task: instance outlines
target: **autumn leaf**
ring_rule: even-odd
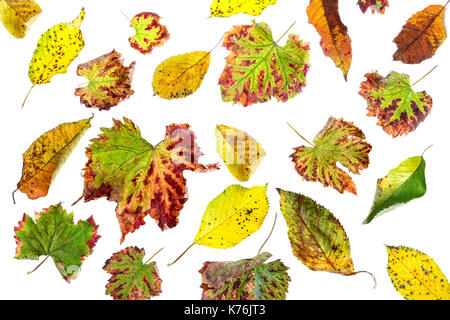
[[[368,168],[369,162],[369,154],[372,148],[370,144],[366,142],[364,133],[351,122],[346,122],[341,119],[337,119],[330,117],[325,126],[316,136],[312,143],[307,142],[313,147],[308,147],[302,146],[294,149],[295,152],[290,156],[295,166],[296,170],[304,180],[309,181],[320,182],[326,187],[330,186],[342,193],[346,191],[357,194],[356,187],[349,174],[337,167],[337,163],[348,169],[352,174],[359,174],[360,170]]]
[[[186,170],[200,172],[218,169],[216,164],[206,166],[198,163],[198,159],[202,154],[195,140],[195,135],[189,128],[188,124],[173,124],[166,127],[165,139],[158,144],[154,146],[142,138],[140,131],[131,120],[124,118],[123,122],[115,119],[113,128],[102,128],[102,134],[97,138],[91,140],[91,144],[86,150],[87,162],[84,175],[85,183],[83,195],[85,202],[103,197],[117,203],[116,214],[122,234],[121,243],[127,234],[136,230],[145,223],[144,218],[148,215],[155,219],[161,229],[172,228],[177,225],[180,212],[188,198],[187,194],[186,181],[182,172]]]
[[[450,285],[447,279],[433,259],[426,254],[414,249],[402,246],[397,247],[393,246],[386,246],[387,251],[389,256],[387,269],[393,285],[398,292],[407,300],[450,300]]]
[[[37,3],[32,0],[0,0],[0,12],[1,20],[4,26],[8,31],[12,35],[17,38],[24,38],[29,28],[37,17],[42,11],[40,7]]]
[[[229,17],[236,14],[241,13],[248,14],[254,16],[258,16],[262,13],[264,9],[270,5],[275,5],[277,0],[219,0],[214,0],[210,8],[211,16],[220,17]]]
[[[274,97],[279,101],[286,101],[292,98],[306,86],[306,75],[309,69],[309,44],[298,39],[298,35],[290,34],[286,45],[281,48],[278,44],[282,37],[278,41],[274,41],[269,26],[265,23],[256,23],[252,25],[236,26],[225,34],[223,44],[231,52],[226,59],[226,64],[219,80],[223,101],[237,103],[247,106],[260,102],[265,102]]]
[[[83,7],[78,17],[69,23],[61,23],[52,27],[43,34],[38,41],[37,45],[30,63],[28,72],[29,78],[33,85],[24,100],[22,107],[25,103],[31,90],[37,85],[49,83],[54,75],[66,73],[68,67],[84,47],[84,40],[81,32],[80,27],[85,16],[85,12]]]
[[[392,71],[385,79],[377,73],[369,73],[365,75],[367,80],[361,83],[361,89],[359,93],[367,102],[368,116],[378,117],[378,121],[377,125],[381,126],[385,132],[393,136],[394,138],[400,135],[406,135],[410,132],[416,129],[419,124],[427,117],[431,110],[433,103],[432,98],[425,91],[419,92],[415,92],[412,88],[409,76]]]
[[[236,245],[255,232],[260,228],[268,212],[269,207],[267,195],[267,185],[261,187],[257,186],[250,188],[246,188],[239,185],[231,185],[224,190],[224,192],[219,195],[208,204],[204,214],[197,234],[193,242],[171,265],[178,261],[193,245],[198,244],[209,247],[224,249],[232,247]]]
[[[383,14],[385,13],[385,8],[390,6],[388,0],[358,0],[358,4],[362,12],[365,13],[369,7],[373,13],[377,12]]]
[[[347,80],[347,76],[349,71],[352,59],[352,51],[351,40],[347,32],[347,27],[342,22],[338,10],[338,0],[310,0],[310,4],[307,8],[308,22],[313,25],[321,37],[320,44],[323,50],[324,54],[332,59],[337,67],[341,69],[343,72],[345,80]]]
[[[60,169],[88,128],[91,128],[91,118],[69,123],[64,123],[48,131],[35,140],[23,155],[23,163],[22,176],[17,185],[17,189],[13,193],[13,201],[14,199],[14,193],[19,190],[27,195],[29,199],[35,199],[46,196],[52,182]]]
[[[226,165],[229,170],[236,179],[240,181],[248,181],[250,177],[257,169],[262,159],[266,154],[264,150],[258,142],[245,132],[229,126],[221,125],[217,125],[215,130],[216,138],[216,150]]]
[[[279,259],[269,263],[265,263],[272,255],[266,252],[264,252],[251,259],[245,259],[233,262],[205,262],[200,272],[202,276],[202,281],[201,288],[203,289],[202,300],[285,300],[288,289],[290,278],[287,272],[288,268]]]
[[[41,255],[47,257],[30,273],[34,271],[46,260],[51,257],[62,277],[68,282],[75,279],[80,270],[83,260],[92,253],[94,247],[100,237],[97,233],[98,225],[96,225],[92,216],[88,219],[74,224],[73,219],[73,213],[69,213],[59,204],[43,210],[35,215],[35,219],[26,214],[23,215],[23,219],[19,223],[14,229],[17,248],[15,258],[22,259],[38,260]]]
[[[368,216],[363,223],[365,224],[369,223],[375,218],[411,200],[422,197],[426,192],[425,168],[426,164],[423,156],[415,156],[407,159],[401,163],[394,169],[390,170],[388,174],[383,178],[377,180],[377,187],[372,207]]]
[[[137,31],[135,35],[129,38],[130,46],[139,51],[143,54],[150,54],[154,47],[160,47],[164,45],[165,41],[170,38],[167,28],[159,23],[160,18],[157,14],[150,12],[143,12],[134,16],[131,21],[131,27]]]
[[[280,207],[289,228],[288,236],[290,241],[293,253],[301,262],[313,271],[324,271],[346,275],[353,275],[363,272],[373,275],[366,271],[355,272],[350,250],[349,240],[345,231],[339,221],[331,212],[308,197],[297,193],[277,189],[280,195]]]
[[[129,67],[124,66],[121,58],[121,54],[113,51],[83,64],[80,64],[77,69],[77,75],[86,77],[89,81],[88,85],[82,88],[75,89],[75,95],[80,97],[80,102],[90,108],[97,108],[100,110],[108,110],[116,105],[123,100],[129,98],[134,92],[131,88],[133,74],[136,62],[132,62]]]
[[[128,247],[113,254],[105,263],[102,269],[112,275],[111,276],[106,286],[106,290],[105,294],[112,296],[114,300],[147,300],[162,293],[161,286],[162,281],[159,274],[156,262],[149,262],[153,257],[144,263],[143,259],[145,255],[145,250],[137,247]]]
[[[416,13],[406,22],[401,31],[393,41],[397,46],[397,51],[393,54],[393,59],[408,64],[417,64],[432,57],[445,40],[447,38],[445,22],[445,14],[446,8],[441,5],[431,5],[423,10]]]
[[[174,99],[187,97],[196,91],[200,86],[207,71],[208,71],[210,60],[210,52],[196,51],[170,57],[159,64],[154,73],[153,80],[153,89],[155,94],[165,99]]]

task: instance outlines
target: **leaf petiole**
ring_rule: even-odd
[[[21,108],[22,110],[31,92],[35,85],[33,85],[29,90],[26,96],[25,97],[25,98],[22,104]]]
[[[289,32],[291,28],[295,25],[296,21],[294,21],[289,27],[281,36],[275,43],[279,44],[277,43]]]
[[[438,67],[438,65],[435,66],[428,72],[418,80],[415,82],[410,86],[411,88],[424,79]]]
[[[174,264],[182,257],[183,257],[183,255],[196,243],[192,243],[182,254],[171,263],[168,264],[168,266],[170,266]]]
[[[157,252],[150,257],[144,264],[148,264],[157,254],[163,250],[163,248],[160,248]]]
[[[288,121],[287,124],[299,137],[300,137],[309,144],[314,147],[317,147],[312,143],[310,142],[299,133]]]
[[[272,234],[276,224],[277,218],[277,213],[275,213],[275,216],[272,228],[267,238],[266,239],[263,243],[258,252],[258,256],[260,254],[264,246],[270,238]]]
[[[49,255],[47,255],[44,260],[39,263],[32,271],[27,272],[27,274],[30,274],[37,270],[49,257]]]

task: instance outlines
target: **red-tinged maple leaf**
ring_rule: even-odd
[[[147,214],[155,219],[162,230],[175,227],[178,222],[178,216],[187,199],[186,180],[183,175],[184,170],[203,172],[218,169],[217,164],[205,165],[197,163],[202,154],[195,140],[195,135],[189,128],[188,124],[174,124],[167,126],[165,139],[155,146],[149,143],[141,137],[140,131],[131,120],[124,118],[123,122],[115,119],[113,128],[101,128],[103,133],[93,140],[86,152],[88,159],[84,173],[85,183],[83,196],[85,201],[93,200],[104,196],[109,200],[117,202],[116,213],[122,233],[121,243],[127,234],[136,230],[145,223],[144,219]]]
[[[358,0],[358,4],[362,12],[365,13],[369,7],[371,9],[372,13],[378,12],[384,15],[386,7],[389,7],[389,3],[388,0]]]

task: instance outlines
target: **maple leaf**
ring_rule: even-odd
[[[84,47],[85,43],[80,28],[85,16],[84,7],[78,16],[70,23],[61,23],[52,27],[43,34],[38,41],[37,45],[30,63],[28,74],[29,78],[32,83],[32,87],[25,98],[22,107],[23,107],[32,89],[37,85],[49,83],[54,75],[66,73],[68,67]]]
[[[447,279],[436,263],[428,255],[417,250],[402,246],[385,246],[389,255],[387,268],[389,276],[395,289],[407,300],[450,300],[450,285]]]
[[[356,187],[349,174],[336,166],[338,162],[354,174],[359,174],[359,171],[368,167],[369,163],[369,154],[372,148],[365,140],[365,134],[351,122],[346,122],[341,119],[337,119],[330,117],[325,126],[316,136],[311,147],[302,146],[294,149],[295,152],[291,155],[296,170],[302,177],[305,181],[319,181],[326,187],[331,186],[342,194],[345,190],[356,195],[357,192]]]
[[[117,105],[121,101],[130,97],[134,92],[131,88],[132,79],[136,62],[132,62],[129,67],[125,67],[121,58],[121,54],[113,51],[83,64],[80,64],[77,69],[77,75],[86,77],[90,82],[85,88],[76,88],[75,95],[80,97],[80,102],[91,108],[97,108],[100,110],[108,110],[112,107]]]
[[[265,23],[255,23],[251,25],[236,26],[224,35],[223,46],[232,52],[226,57],[226,64],[219,80],[223,101],[227,102],[240,103],[245,107],[258,102],[266,102],[273,97],[284,102],[292,98],[306,86],[306,75],[309,69],[309,44],[298,39],[298,35],[290,34],[287,43],[282,47],[278,46],[279,41],[274,41],[269,26]]]
[[[369,7],[371,9],[372,13],[378,12],[379,13],[384,14],[385,12],[386,7],[389,7],[389,3],[388,0],[358,0],[358,4],[362,12],[365,13]]]
[[[446,8],[441,5],[431,5],[423,10],[416,13],[408,20],[394,40],[394,42],[397,46],[397,51],[393,54],[393,59],[408,64],[416,64],[420,63],[424,60],[431,58],[447,37],[445,22],[445,14]]]
[[[320,45],[321,45],[324,54],[332,59],[337,67],[341,69],[343,72],[345,80],[347,80],[347,76],[349,71],[352,59],[352,51],[351,40],[349,36],[347,27],[342,22],[339,13],[338,4],[338,0],[310,0],[310,3],[307,8],[308,22],[313,25],[321,37]]]
[[[424,120],[430,112],[433,103],[432,99],[425,91],[419,92],[415,92],[410,84],[410,77],[405,74],[400,74],[396,72],[391,72],[385,79],[377,73],[369,73],[365,75],[367,80],[361,83],[361,90],[359,93],[367,102],[368,116],[373,116],[378,117],[378,121],[377,125],[381,126],[385,132],[395,137],[405,134],[406,135],[410,132],[416,129],[419,124]]]
[[[162,280],[160,278],[156,262],[150,262],[151,258],[144,264],[143,259],[146,251],[137,247],[128,247],[113,254],[105,263],[103,269],[111,275],[106,286],[106,293],[112,296],[114,300],[147,300],[154,296],[158,296],[162,292],[161,287]]]
[[[276,4],[277,0],[218,0],[214,0],[210,7],[211,16],[220,17],[229,17],[236,14],[241,13],[250,14],[248,15],[256,16],[260,15],[267,6]]]
[[[97,233],[98,228],[92,216],[88,219],[74,224],[73,219],[73,213],[69,213],[59,204],[42,210],[40,213],[36,213],[34,221],[29,215],[24,214],[21,222],[14,229],[17,248],[15,258],[18,259],[25,259],[38,260],[40,256],[47,256],[32,272],[38,268],[48,257],[52,258],[58,270],[63,278],[68,282],[75,279],[80,270],[83,260],[92,253],[94,247],[100,237]]]
[[[139,51],[143,54],[150,54],[154,47],[159,47],[164,45],[165,41],[170,38],[167,28],[159,23],[160,16],[154,13],[150,12],[143,12],[134,16],[131,20],[131,27],[136,30],[136,34],[129,38],[130,46]]]
[[[17,189],[13,193],[13,199],[15,203],[14,194],[18,189],[27,195],[31,199],[36,199],[47,195],[51,184],[60,169],[88,128],[91,128],[90,118],[70,123],[64,123],[46,132],[33,142],[23,155],[23,161],[22,176],[17,185]]]
[[[251,259],[245,259],[233,262],[205,262],[200,272],[202,276],[202,281],[201,288],[203,289],[202,300],[285,300],[288,289],[290,278],[287,272],[288,268],[279,259],[269,263],[265,263],[272,255],[266,252],[264,252]]]
[[[188,124],[174,124],[167,126],[165,139],[155,146],[149,143],[141,137],[141,133],[131,120],[124,117],[123,122],[115,119],[113,128],[102,128],[102,133],[99,137],[92,140],[92,144],[86,149],[87,162],[84,175],[85,181],[83,196],[86,202],[102,197],[117,203],[116,214],[122,234],[121,243],[129,232],[133,232],[143,225],[145,216],[150,215],[155,219],[162,230],[175,227],[178,222],[178,216],[187,198],[186,180],[183,175],[184,170],[203,172],[218,169],[217,164],[203,165],[198,163],[198,159],[202,154],[196,142],[194,133],[190,130]]]
[[[163,61],[155,70],[153,78],[153,89],[155,94],[165,99],[174,99],[187,97],[196,91],[200,86],[207,71],[208,71],[210,60],[210,52],[196,51],[192,52],[173,56]]]
[[[3,24],[10,34],[17,38],[24,38],[29,28],[34,21],[37,17],[42,11],[40,7],[37,3],[32,0],[0,0],[0,12],[1,20]]]

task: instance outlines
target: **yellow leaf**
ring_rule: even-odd
[[[162,98],[166,99],[183,98],[192,94],[199,88],[205,75],[208,70],[210,61],[210,52],[196,51],[195,52],[187,53],[170,57],[161,63],[155,70],[153,80],[153,85],[154,93]]]
[[[235,128],[223,125],[217,125],[216,130],[216,150],[234,177],[240,181],[248,181],[250,177],[257,169],[262,159],[266,154],[264,150],[259,143],[245,132]]]
[[[256,16],[260,15],[267,6],[276,4],[277,0],[214,0],[210,8],[211,12],[211,16],[220,17],[229,17],[236,14],[241,13],[250,14],[248,15]]]
[[[389,256],[387,269],[394,287],[405,299],[412,300],[450,300],[450,286],[447,279],[438,266],[428,255],[417,250],[402,246],[396,247],[390,246],[386,246]]]
[[[0,3],[0,12],[1,20],[6,29],[10,32],[10,34],[17,38],[24,38],[29,28],[38,16],[42,11],[40,7],[37,3],[32,0],[2,0]]]
[[[45,133],[31,144],[27,151],[23,155],[23,162],[22,177],[17,185],[17,189],[13,193],[18,190],[27,194],[28,198],[35,199],[46,196],[50,186],[58,171],[63,164],[87,129],[91,127],[90,122],[91,118],[69,123],[64,123]]]

